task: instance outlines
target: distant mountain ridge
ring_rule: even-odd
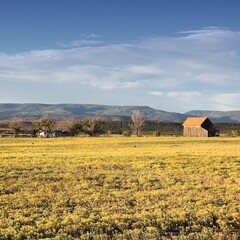
[[[138,109],[143,115],[146,120],[169,122],[183,122],[187,117],[194,116],[205,116],[210,118],[214,122],[221,122],[240,123],[240,111],[223,112],[219,111],[191,111],[183,114],[174,112],[170,112],[154,109],[150,107],[146,106],[115,106],[107,105],[85,104],[43,104],[33,103],[35,104],[27,103],[23,104],[15,103],[2,103],[0,106],[0,120],[19,118],[27,120],[31,120],[38,119],[45,115],[55,120],[77,119],[81,118],[98,116],[103,119],[122,120],[130,120],[131,115],[133,110]]]
[[[216,122],[233,123],[240,123],[240,111],[218,111],[200,110],[194,110],[184,113],[189,115],[196,116],[206,116],[212,120],[210,121]]]

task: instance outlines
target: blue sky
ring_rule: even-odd
[[[240,1],[234,0],[202,1],[184,0],[36,0],[0,0],[0,102],[34,103],[86,103],[116,105],[147,105],[151,107],[168,111],[184,112],[195,109],[210,110],[239,110],[240,94],[239,82],[240,78]]]

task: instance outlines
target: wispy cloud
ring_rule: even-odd
[[[238,108],[240,86],[239,88],[240,65],[240,32],[233,31],[228,29],[212,27],[198,30],[181,32],[173,37],[156,37],[146,38],[138,42],[126,44],[109,44],[101,42],[101,36],[93,34],[82,36],[83,39],[71,41],[60,46],[67,48],[42,50],[20,53],[14,55],[0,54],[0,83],[21,82],[22,86],[36,82],[43,84],[57,84],[58,88],[64,90],[66,84],[71,85],[74,93],[76,87],[85,88],[83,93],[87,102],[86,88],[99,90],[99,96],[111,105],[111,100],[108,96],[110,91],[117,91],[125,98],[119,98],[119,104],[144,104],[145,102],[154,107],[170,110],[181,111],[190,110],[195,106],[202,109],[217,109],[226,110]],[[68,94],[71,99],[71,86]],[[51,97],[54,99],[54,93]]]
[[[95,40],[83,39],[81,40],[76,40],[64,43],[58,43],[59,46],[64,47],[79,47],[86,46],[95,45],[103,43],[102,41]]]
[[[81,34],[81,38],[76,40],[65,42],[58,42],[57,45],[61,47],[65,47],[72,48],[88,46],[95,45],[103,44],[104,42],[99,39],[103,37],[102,36],[97,34],[91,33],[87,34]]]
[[[216,95],[212,97],[212,101],[214,105],[216,110],[222,110],[223,107],[226,110],[238,110],[240,109],[239,105],[240,99],[240,93],[223,93],[221,94],[216,94]]]
[[[155,66],[141,65],[132,65],[134,66],[130,66],[128,70],[132,73],[135,74],[152,75],[160,74],[164,72],[164,71],[159,68],[159,66]]]
[[[157,96],[164,96],[165,94],[163,92],[159,91],[153,91],[149,92],[150,95]]]
[[[171,98],[173,98],[185,101],[193,101],[200,98],[203,95],[200,92],[196,91],[177,91],[173,92],[167,92],[166,95],[167,96]]]
[[[103,36],[98,34],[92,33],[87,33],[89,34],[84,33],[86,34],[81,34],[82,37],[89,38],[100,38]]]

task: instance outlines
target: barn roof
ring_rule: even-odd
[[[186,121],[181,125],[186,126],[200,126],[209,118],[205,117],[190,117],[186,119]]]

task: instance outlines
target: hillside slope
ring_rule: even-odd
[[[199,111],[197,110],[188,112],[183,114],[174,112],[170,112],[154,109],[147,106],[113,106],[107,105],[85,104],[18,104],[14,104],[6,103],[4,104],[0,104],[0,120],[18,118],[31,120],[38,119],[45,115],[52,119],[57,120],[77,119],[81,118],[98,116],[103,119],[124,120],[129,120],[131,116],[133,110],[138,109],[143,115],[146,120],[158,121],[171,122],[183,122],[187,117],[192,116],[205,116],[210,118],[214,122],[240,123],[240,111],[223,112],[219,111]]]
[[[138,109],[144,116],[148,120],[164,121],[177,122],[181,122],[185,120],[186,116],[185,114],[175,113],[158,110],[151,108],[147,106],[111,106],[105,105],[83,104],[0,104],[0,119],[10,119],[14,118],[33,119],[37,119],[45,115],[56,120],[70,119],[75,118],[80,118],[98,116],[104,119],[127,120],[131,118],[132,111]]]
[[[186,114],[196,116],[206,116],[210,118],[213,122],[217,122],[234,123],[234,122],[239,123],[240,121],[240,111],[216,111],[198,110],[193,110],[195,111],[191,111],[184,113]]]

